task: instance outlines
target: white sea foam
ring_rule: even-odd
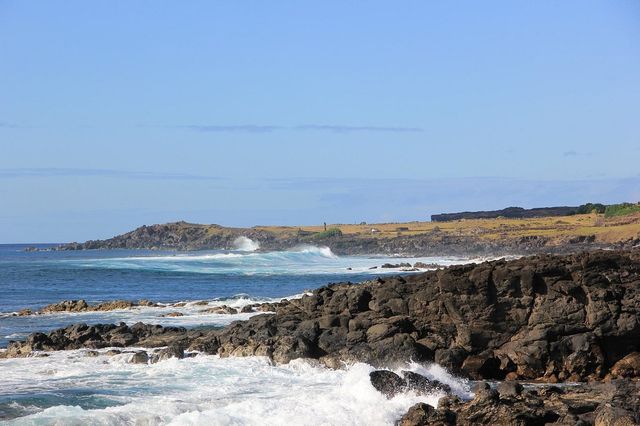
[[[245,236],[239,236],[233,242],[235,250],[242,251],[251,252],[255,251],[259,249],[260,245],[257,241],[252,240]]]
[[[149,365],[127,364],[129,355],[86,357],[82,350],[53,353],[46,358],[0,360],[3,377],[0,394],[5,400],[12,395],[31,394],[30,406],[18,411],[24,416],[13,420],[9,424],[155,424],[280,425],[284,424],[307,425],[391,425],[412,405],[420,401],[435,405],[442,394],[419,396],[414,393],[405,393],[388,400],[370,385],[369,374],[374,368],[365,364],[355,364],[343,370],[331,370],[299,359],[283,366],[274,366],[265,358],[222,358],[201,355],[183,360],[172,359]],[[439,380],[453,385],[454,391],[464,398],[469,397],[466,385],[437,368],[413,364],[407,367],[415,371],[427,372]],[[67,397],[64,403],[46,404],[46,397],[53,393]],[[87,398],[101,398],[107,401],[104,407],[94,408],[87,406]],[[78,390],[92,390],[92,395],[78,394]]]

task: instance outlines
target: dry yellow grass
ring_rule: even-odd
[[[528,236],[542,236],[561,239],[574,237],[595,235],[597,241],[610,243],[640,237],[640,213],[622,217],[606,218],[602,215],[593,214],[525,219],[508,219],[504,218],[464,220],[449,222],[423,222],[383,223],[361,225],[357,224],[327,224],[327,228],[338,228],[346,235],[381,238],[390,238],[400,235],[417,235],[427,233],[439,233],[443,235],[470,236],[489,240],[501,238],[510,238]],[[271,232],[279,236],[294,235],[300,230],[311,232],[321,232],[325,229],[323,225],[311,226],[290,227],[284,226],[259,226],[254,228]]]

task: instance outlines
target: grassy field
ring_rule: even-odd
[[[391,238],[400,235],[415,235],[427,233],[462,236],[471,236],[482,239],[515,238],[529,236],[543,236],[560,239],[594,235],[597,241],[609,243],[640,237],[640,212],[621,216],[605,217],[605,215],[596,213],[568,216],[525,219],[507,219],[503,218],[464,220],[449,222],[419,222],[364,224],[327,224],[327,229],[337,228],[345,235],[381,238]],[[280,236],[295,235],[300,232],[319,233],[324,231],[324,225],[311,226],[290,227],[280,226],[259,226],[254,228],[271,232]]]

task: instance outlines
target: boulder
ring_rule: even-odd
[[[380,392],[388,398],[392,398],[398,394],[406,391],[407,387],[406,381],[394,372],[386,370],[377,370],[370,373],[370,379],[371,383],[376,390]]]

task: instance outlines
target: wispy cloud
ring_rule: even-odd
[[[11,123],[3,121],[0,121],[0,128],[16,128],[21,127],[14,123]]]
[[[566,157],[573,157],[586,156],[590,156],[594,154],[590,152],[581,152],[573,150],[569,150],[562,153],[563,156]]]
[[[269,125],[250,124],[236,125],[212,125],[192,124],[190,125],[179,125],[170,127],[205,133],[208,132],[231,133],[269,133],[277,131],[304,131],[319,132],[342,133],[368,132],[371,133],[411,133],[422,132],[423,128],[415,127],[393,126],[366,126],[344,125],[322,124],[308,124],[293,126]]]
[[[200,132],[215,132],[260,133],[269,133],[278,130],[285,129],[284,127],[271,125],[263,125],[249,124],[247,125],[189,125],[173,126],[175,127]]]
[[[391,126],[351,126],[345,125],[307,124],[294,127],[296,130],[323,131],[338,133],[367,132],[399,133],[407,133],[422,132],[423,128],[413,127]]]
[[[109,169],[58,168],[15,168],[13,169],[0,169],[0,179],[5,178],[40,177],[105,177],[127,179],[154,180],[220,180],[220,177],[167,172],[152,172],[132,171]]]

